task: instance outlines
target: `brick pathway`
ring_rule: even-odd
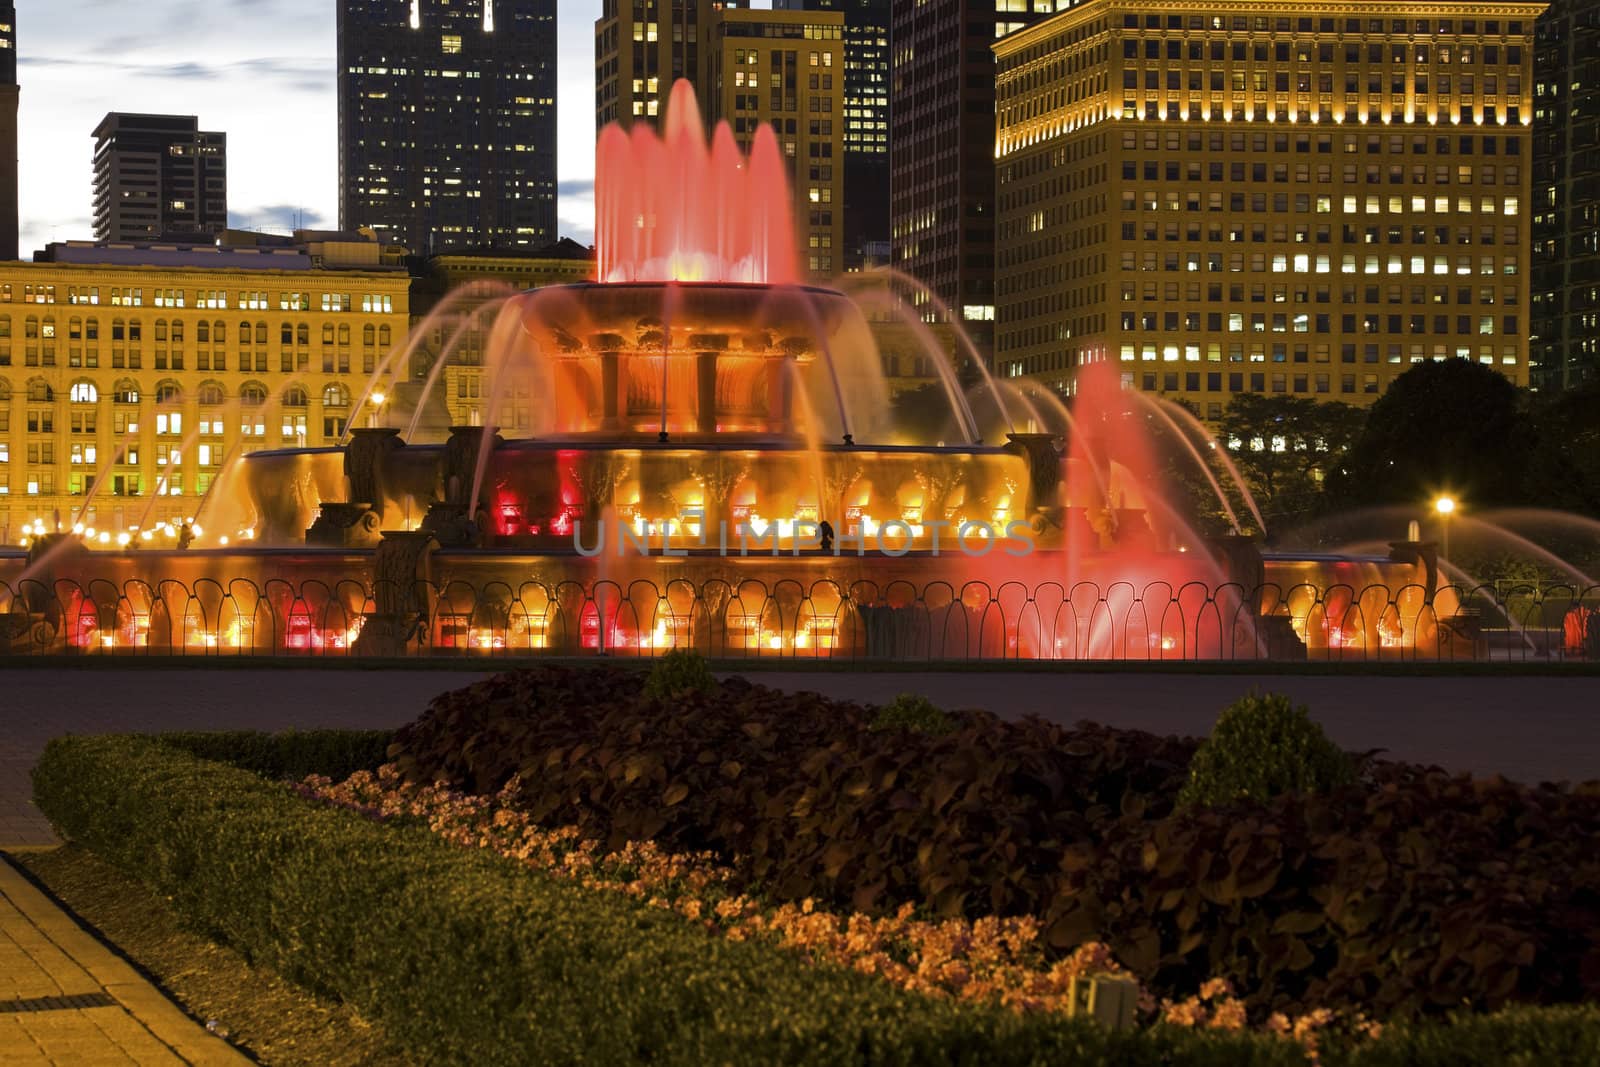
[[[23,877],[6,859],[0,856],[0,1063],[13,1067],[112,1067],[119,1064],[152,1067],[192,1064],[208,1067],[243,1067],[253,1062],[197,1023]]]

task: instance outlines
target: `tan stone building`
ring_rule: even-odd
[[[1004,376],[1033,376],[1069,393],[1076,366],[1114,360],[1128,386],[1184,399],[1214,419],[1237,392],[1276,393],[1367,404],[1415,361],[1459,357],[1490,364],[1521,385],[1527,383],[1533,30],[1543,3],[1345,4],[1332,8],[1251,2],[1207,7],[1161,0],[1137,5],[1091,0],[997,42],[997,371]]]
[[[254,246],[240,234],[232,246],[56,244],[42,253],[43,262],[0,262],[0,543],[17,543],[26,527],[80,521],[115,540],[119,534],[194,517],[204,495],[231,455],[268,448],[318,446],[337,443],[364,388],[409,328],[409,276],[393,252],[359,236],[301,233],[296,240],[268,239]]]

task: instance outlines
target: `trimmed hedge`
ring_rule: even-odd
[[[425,1063],[487,1065],[597,1064],[740,1065],[1193,1065],[1197,1067],[1286,1067],[1306,1062],[1300,1049],[1278,1039],[1172,1029],[1113,1033],[1086,1022],[1012,1013],[916,997],[868,976],[813,964],[768,946],[719,938],[672,913],[544,877],[494,856],[441,843],[420,826],[381,825],[349,811],[309,803],[250,771],[219,765],[151,737],[69,737],[52,740],[34,774],[35,800],[60,831],[171,899],[179,913],[258,963],[355,1006]],[[180,743],[222,756],[238,739]],[[245,756],[263,764],[261,741],[245,739]]]
[[[612,845],[649,837],[678,852],[712,849],[734,862],[746,883],[777,899],[821,898],[862,911],[888,911],[908,900],[942,914],[1029,914],[1042,918],[1050,944],[1063,949],[1098,939],[1157,994],[1183,998],[1210,977],[1226,977],[1241,991],[1254,1017],[1326,1007],[1362,1011],[1377,1017],[1600,999],[1600,785],[1530,787],[1398,763],[1372,763],[1364,781],[1321,793],[1175,811],[1195,743],[1084,723],[1071,730],[1031,718],[1010,723],[981,712],[954,712],[949,734],[873,729],[876,709],[729,680],[715,690],[657,702],[643,694],[640,675],[619,669],[550,667],[498,676],[437,698],[423,716],[397,733],[391,753],[408,777],[490,792],[521,773],[520,805],[546,825],[574,825]]]
[[[361,770],[374,771],[387,761],[387,750],[394,737],[393,731],[361,731],[325,729],[274,734],[256,731],[200,732],[169,732],[153,735],[159,741],[203,759],[219,761],[274,779],[299,781],[311,774],[322,774],[339,781]]]

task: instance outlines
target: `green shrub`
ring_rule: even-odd
[[[1200,745],[1190,766],[1189,778],[1179,796],[1179,806],[1227,804],[1242,799],[1263,801],[1283,793],[1318,794],[1355,781],[1351,758],[1330,741],[1304,708],[1294,706],[1286,696],[1251,694],[1222,711],[1210,736]]]
[[[208,732],[169,732],[155,736],[163,743],[184,750],[199,758],[224,762],[273,779],[299,781],[311,774],[322,774],[339,781],[360,770],[374,770],[385,762],[388,747],[393,738],[393,731],[329,730],[291,731],[275,734],[254,731]]]
[[[663,702],[692,693],[708,693],[714,691],[718,684],[704,657],[692,650],[675,648],[664,654],[652,667],[645,684],[645,695],[658,702]]]
[[[956,720],[925,697],[910,693],[901,693],[891,703],[880,708],[870,724],[873,731],[907,731],[933,736],[940,736],[954,732],[958,727]]]
[[[1106,1031],[1091,1023],[928,998],[902,992],[878,978],[811,962],[764,944],[726,940],[665,909],[546,877],[488,853],[446,844],[419,826],[380,824],[350,811],[307,802],[253,773],[205,761],[148,737],[62,737],[50,742],[34,774],[35,800],[62,833],[168,897],[179,913],[258,963],[355,1006],[422,1062],[480,1067],[650,1063],[666,1067],[869,1064],[878,1067],[1065,1064],[1194,1067],[1301,1067],[1301,1050],[1275,1038],[1178,1030]]]

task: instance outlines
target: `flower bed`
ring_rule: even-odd
[[[873,709],[734,681],[663,701],[645,695],[642,675],[621,670],[547,668],[503,675],[439,698],[390,750],[407,779],[493,795],[516,777],[514,804],[540,826],[570,826],[612,848],[648,839],[675,853],[715,852],[740,886],[788,903],[813,898],[841,911],[893,917],[907,903],[943,918],[1035,917],[1046,949],[1061,954],[1099,940],[1156,994],[1179,1001],[1218,977],[1240,990],[1254,1020],[1332,1010],[1389,1019],[1463,1006],[1489,1010],[1510,1002],[1562,1003],[1594,999],[1600,981],[1600,785],[1533,788],[1401,764],[1371,763],[1364,781],[1312,798],[1285,796],[1259,803],[1174,810],[1194,743],[1087,725],[1069,730],[1035,720],[1005,722],[980,712],[957,713],[949,733],[872,729]]]
[[[878,978],[775,949],[764,942],[718,936],[664,908],[531,872],[483,850],[459,848],[422,827],[308,802],[286,786],[145,737],[71,737],[52,740],[34,774],[36,802],[63,834],[150,885],[194,924],[280,974],[350,1003],[424,1063],[504,1064],[822,1065],[1095,1064],[1288,1067],[1306,1062],[1298,1046],[1274,1038],[1178,1029],[1115,1031],[1045,1013],[1019,1013],[963,1000],[909,994]]]

